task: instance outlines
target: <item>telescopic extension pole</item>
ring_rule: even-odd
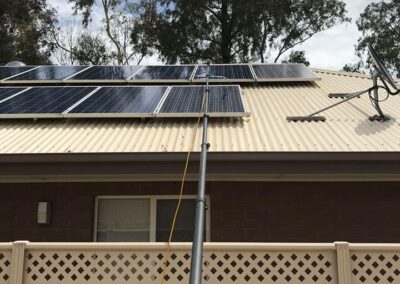
[[[199,173],[198,190],[196,202],[196,206],[194,230],[193,244],[192,249],[190,276],[190,284],[201,284],[202,280],[202,268],[203,246],[203,242],[205,219],[206,204],[205,195],[206,170],[207,154],[210,145],[207,142],[207,131],[209,114],[208,113],[209,80],[210,76],[210,62],[207,63],[206,88],[203,109],[204,107],[203,117],[202,140],[201,147],[200,166]]]

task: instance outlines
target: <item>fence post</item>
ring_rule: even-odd
[[[338,278],[338,284],[351,284],[350,257],[349,247],[349,243],[347,242],[335,242],[335,246],[337,251],[337,256]]]
[[[29,245],[29,241],[14,241],[12,247],[12,253],[11,268],[10,283],[13,284],[21,284],[23,283],[24,273],[25,248],[28,243]]]

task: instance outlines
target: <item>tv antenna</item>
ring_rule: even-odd
[[[372,75],[373,86],[369,89],[353,93],[333,93],[329,94],[329,98],[341,98],[344,100],[324,108],[306,116],[288,116],[286,120],[295,122],[299,121],[303,122],[306,121],[324,121],[327,119],[323,116],[318,116],[323,112],[360,96],[368,93],[371,103],[378,114],[369,117],[369,121],[377,121],[384,122],[390,120],[391,118],[383,113],[380,107],[380,103],[386,100],[391,95],[399,95],[400,90],[396,83],[372,46],[368,44],[368,50],[373,62],[374,69]],[[380,88],[386,90],[387,96],[383,99],[379,99],[379,95],[378,91]],[[378,78],[382,82],[383,86],[378,85]]]

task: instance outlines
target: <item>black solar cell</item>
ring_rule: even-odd
[[[26,89],[27,88],[13,88],[3,87],[5,88],[0,88],[0,101],[1,101],[13,95]]]
[[[190,80],[190,78],[194,69],[194,66],[176,65],[174,66],[146,66],[132,78],[135,80]]]
[[[205,86],[174,86],[170,91],[159,112],[162,113],[197,113],[201,112],[205,90]],[[226,112],[231,113],[240,112],[244,112],[244,108],[240,92],[239,86],[210,86],[209,103],[209,113],[222,113]]]
[[[9,79],[8,81],[24,80],[61,80],[70,76],[77,72],[78,72],[88,67],[86,66],[40,66],[40,67],[16,76]]]
[[[69,80],[125,80],[139,70],[141,66],[94,66],[68,79]]]
[[[225,65],[210,65],[210,71],[212,76],[220,76],[225,78],[220,78],[217,80],[240,80],[253,81],[254,79],[249,66],[248,65],[238,64],[237,65],[233,64],[229,64]],[[196,72],[194,79],[199,80],[197,79],[205,80],[205,76],[207,75],[207,65],[199,65]]]
[[[77,102],[96,88],[92,87],[35,87],[20,94],[4,102],[0,103],[0,114],[57,114],[61,113]]]
[[[302,64],[253,64],[252,67],[257,77],[257,81],[311,81],[318,80],[318,77],[308,68]]]
[[[240,112],[244,112],[244,108],[241,95],[240,90],[238,86],[210,86],[209,109],[209,113],[233,112],[231,113]]]
[[[159,112],[162,113],[197,113],[201,111],[202,101],[205,90],[203,86],[195,87],[197,86],[184,86],[180,87],[173,87],[170,91]]]
[[[8,67],[0,66],[0,80],[2,80],[4,79],[15,75],[33,68],[34,67]]]
[[[137,113],[153,113],[155,110],[163,95],[168,88],[164,86],[149,86],[147,87],[103,87],[97,91],[69,112],[70,113],[130,113],[128,114]]]

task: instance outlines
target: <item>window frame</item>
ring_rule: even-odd
[[[97,232],[98,222],[98,207],[99,200],[125,199],[149,199],[150,203],[150,219],[149,242],[156,242],[156,228],[157,222],[156,218],[157,214],[157,200],[178,200],[180,195],[100,195],[95,197],[94,220],[93,237],[93,241],[97,243],[97,238],[98,230]],[[206,194],[206,203],[207,207],[206,214],[206,242],[210,242],[211,238],[210,225],[211,217],[210,200],[210,196]],[[196,199],[196,195],[183,195],[182,199],[185,200]]]

